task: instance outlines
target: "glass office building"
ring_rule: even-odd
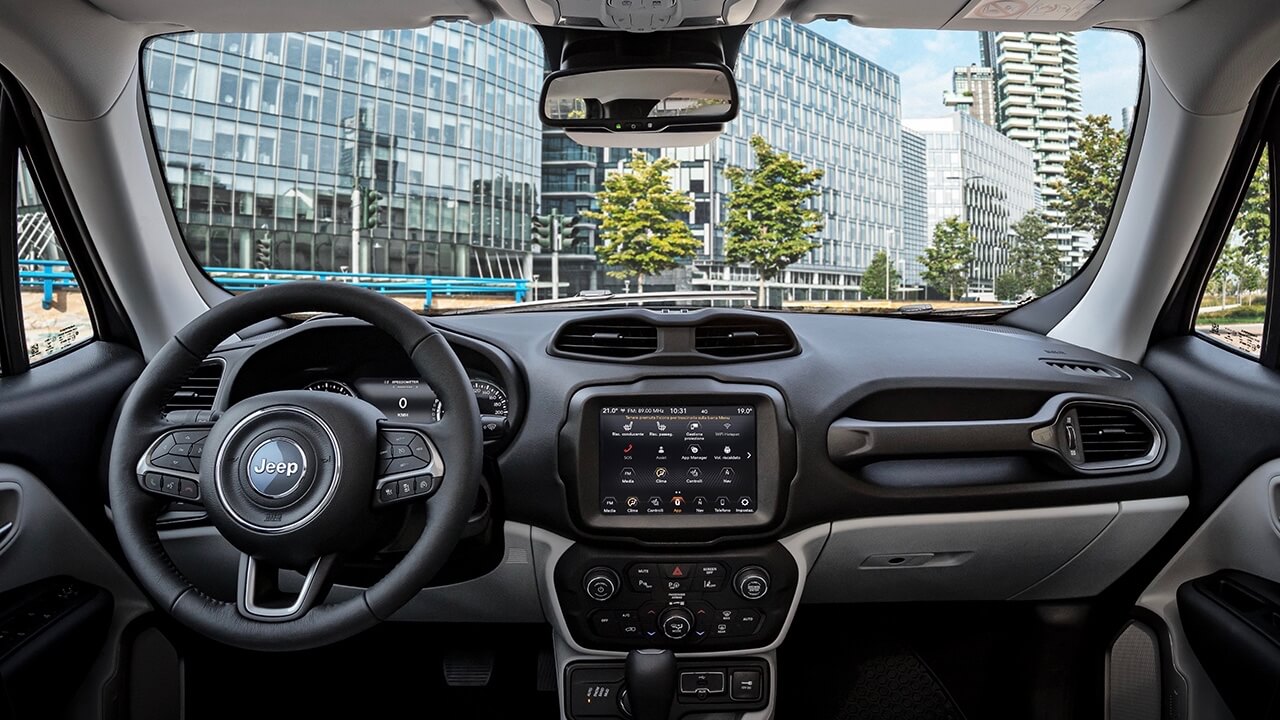
[[[313,33],[182,35],[157,38],[146,47],[144,71],[152,122],[176,216],[189,246],[203,265],[218,267],[324,270],[503,277],[526,275],[531,215],[535,212],[542,165],[542,128],[535,108],[544,71],[541,41],[529,27],[500,21],[486,26],[454,23],[413,30]],[[357,185],[381,194],[378,228],[358,230],[359,264],[353,257],[353,190]]]
[[[974,238],[973,257],[969,270],[968,295],[986,300],[995,300],[994,285],[997,277],[1006,270],[1012,225],[1040,205],[1032,151],[966,112],[958,112],[939,118],[905,120],[908,129],[924,137],[927,150],[926,155],[929,234],[938,223],[953,217],[969,223]]]
[[[902,265],[899,269],[902,275],[904,289],[917,288],[922,285],[923,268],[920,259],[930,241],[928,213],[927,162],[927,145],[924,136],[903,127],[902,132],[902,159],[901,168],[902,178],[903,222]]]

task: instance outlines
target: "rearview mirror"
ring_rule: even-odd
[[[710,130],[718,133],[722,124],[736,117],[738,110],[738,94],[733,74],[726,66],[712,63],[678,65],[636,66],[564,70],[550,74],[545,80],[540,105],[542,121],[549,126],[588,132],[619,133],[660,133],[668,131],[705,133]]]

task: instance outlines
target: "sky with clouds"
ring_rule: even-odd
[[[980,58],[978,35],[973,32],[926,30],[889,30],[856,26],[846,22],[817,21],[808,27],[897,74],[901,77],[903,118],[935,117],[950,112],[942,103],[943,92],[951,88],[951,72],[954,67],[978,63]],[[1091,30],[1078,35],[1083,106],[1086,114],[1109,114],[1118,125],[1121,108],[1136,104],[1140,71],[1140,48],[1130,35],[1115,31]]]

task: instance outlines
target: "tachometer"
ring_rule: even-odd
[[[304,389],[310,391],[325,392],[353,397],[356,396],[353,390],[346,384],[335,380],[319,380],[306,385]]]
[[[494,416],[505,417],[509,415],[508,397],[505,391],[494,382],[488,380],[472,378],[471,383],[482,416]],[[442,417],[444,411],[438,399],[433,406],[433,415],[437,421]]]

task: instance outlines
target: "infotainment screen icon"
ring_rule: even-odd
[[[757,506],[757,442],[755,406],[751,405],[679,406],[632,404],[602,406],[599,419],[600,457],[600,512],[606,515],[705,515],[755,513]]]

